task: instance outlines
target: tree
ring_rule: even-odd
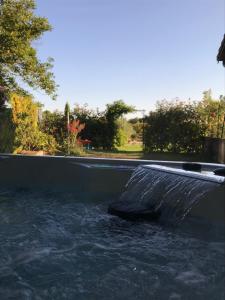
[[[64,113],[64,114],[66,121],[66,126],[68,126],[70,122],[70,107],[68,101],[65,106]]]
[[[205,126],[206,130],[204,135],[207,137],[223,138],[225,133],[224,131],[225,111],[225,97],[221,95],[219,99],[213,99],[211,90],[210,90],[203,92],[203,97],[202,101],[199,102],[197,108],[201,118],[202,122]]]
[[[54,137],[57,142],[57,143],[59,146],[63,144],[65,137],[66,139],[67,133],[67,131],[64,114],[58,111],[51,112],[46,110],[47,111],[43,111],[41,120],[40,125],[40,129],[45,133]]]
[[[126,104],[121,100],[118,100],[106,105],[106,110],[102,112],[96,111],[89,109],[87,105],[82,106],[76,105],[74,112],[74,117],[78,119],[85,124],[85,128],[81,133],[81,138],[91,140],[91,144],[93,147],[107,149],[105,150],[110,150],[117,146],[120,126],[118,120],[122,115],[134,111],[133,107]]]
[[[32,97],[23,97],[15,94],[11,96],[12,116],[12,120],[15,127],[15,141],[14,139],[15,152],[20,152],[23,150],[42,150],[46,151],[50,153],[54,153],[56,149],[56,143],[54,137],[51,136],[44,133],[39,130],[38,121],[38,116],[39,104],[32,101]]]
[[[80,120],[83,123],[85,123],[85,128],[81,131],[80,136],[84,141],[86,139],[91,141],[91,143],[92,147],[97,148],[101,148],[106,149],[107,147],[107,141],[106,139],[108,127],[105,115],[105,112],[100,112],[99,110],[95,110],[91,109],[85,104],[84,106],[76,105],[73,112],[73,117]]]
[[[144,126],[143,122],[143,118],[134,118],[129,120],[129,123],[132,124],[134,132],[132,135],[132,139],[139,141],[143,141],[143,126]]]
[[[111,104],[107,104],[105,115],[107,122],[107,134],[105,138],[106,138],[106,146],[108,150],[110,150],[116,146],[116,138],[119,127],[116,121],[122,116],[125,114],[132,112],[135,110],[133,106],[129,106],[122,101],[123,100],[117,100],[119,101],[115,101]]]
[[[126,145],[131,138],[132,135],[135,135],[135,132],[131,123],[126,120],[126,119],[121,117],[116,121],[118,128],[116,136],[116,145],[120,147]]]
[[[28,94],[19,84],[20,80],[29,85],[31,88],[44,90],[49,95],[55,98],[56,86],[53,73],[51,71],[53,59],[49,58],[46,62],[41,62],[38,58],[36,49],[33,46],[33,42],[39,39],[44,32],[51,30],[51,26],[46,18],[35,16],[34,11],[36,6],[34,0],[5,0],[0,2],[0,87],[5,87],[5,93],[15,92],[21,94]]]
[[[70,107],[68,101],[65,106],[64,113],[64,117],[66,121],[65,120],[66,125],[65,123],[67,130],[67,138],[69,141],[69,136],[70,132],[69,132],[70,116]]]

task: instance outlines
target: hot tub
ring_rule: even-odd
[[[224,212],[224,203],[221,192],[209,197],[207,211],[211,213],[202,212],[204,206],[199,206],[195,213],[178,226],[159,223],[127,221],[107,213],[108,204],[121,195],[126,183],[137,166],[143,164],[148,165],[154,163],[149,161],[114,160],[54,157],[36,157],[0,155],[0,164],[0,299],[141,299],[224,299],[224,267],[225,251],[223,218],[218,218],[218,211]],[[161,162],[154,162],[169,167],[180,167],[181,163]],[[219,166],[204,164],[203,171],[208,172]]]

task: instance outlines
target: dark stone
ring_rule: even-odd
[[[219,169],[215,169],[214,172],[215,175],[224,176],[225,178],[225,168],[217,168]]]
[[[139,202],[133,203],[129,202],[129,198],[128,201],[124,200],[122,200],[116,201],[110,204],[108,208],[108,213],[119,217],[124,219],[134,221],[139,220],[143,220],[154,221],[158,220],[161,214],[160,211],[155,211],[153,207],[149,207],[145,206]]]
[[[195,163],[183,163],[182,166],[183,170],[190,171],[201,172],[201,164]]]

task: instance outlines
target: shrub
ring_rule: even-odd
[[[74,120],[68,124],[68,135],[67,139],[64,140],[64,152],[70,155],[76,155],[80,156],[80,155],[84,154],[84,152],[83,147],[81,143],[79,143],[78,134],[85,128],[85,124],[80,122],[79,120]]]
[[[15,140],[15,144],[14,153],[18,153],[22,151],[22,150],[26,150],[35,151],[42,150],[50,154],[54,154],[56,152],[57,148],[57,144],[54,138],[54,137],[51,136],[44,133],[43,133],[37,129],[37,130],[31,132],[29,128],[24,128],[20,126],[20,127],[16,128],[15,135],[16,136]]]
[[[149,114],[145,121],[144,139],[145,149],[146,152],[151,152],[164,151],[178,153],[198,153],[202,151],[203,147],[204,125],[203,125],[195,104],[180,102],[170,102],[164,101],[159,103],[156,111]]]
[[[38,115],[39,107],[38,103],[33,102],[30,97],[23,97],[16,95],[12,95],[11,101],[12,109],[12,118],[15,129],[14,149],[14,153],[18,153],[23,150],[42,150],[51,154],[55,153],[57,146],[57,144],[53,136],[47,134],[40,131],[38,125]]]

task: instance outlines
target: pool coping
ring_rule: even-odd
[[[182,161],[176,161],[154,160],[150,160],[130,159],[112,158],[86,157],[64,156],[54,156],[50,155],[38,156],[30,155],[14,154],[0,153],[0,160],[3,159],[3,160],[8,158],[15,159],[39,160],[67,160],[65,161],[71,160],[71,162],[84,163],[94,164],[98,163],[100,164],[121,165],[121,163],[125,166],[131,166],[135,167],[139,165],[150,165],[148,164],[162,165],[172,167],[176,167],[181,168],[183,163],[191,163],[193,162]],[[220,168],[225,167],[225,164],[199,162],[197,162],[193,161],[195,162],[193,163],[197,163],[201,165],[203,171],[211,171],[217,169],[215,168]]]

